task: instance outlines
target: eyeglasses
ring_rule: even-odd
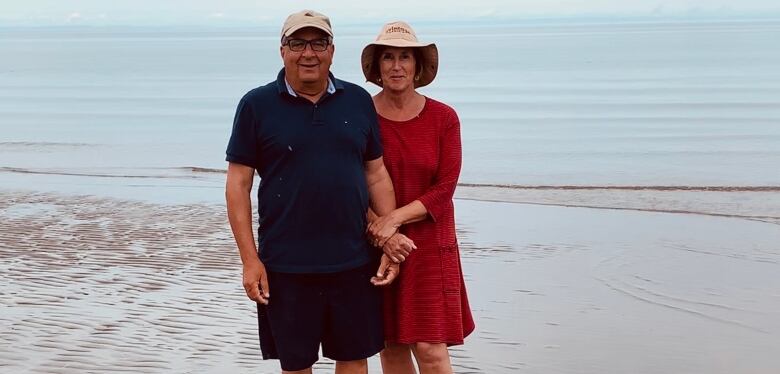
[[[287,39],[286,44],[291,51],[298,52],[304,51],[307,45],[310,45],[312,50],[317,52],[321,52],[325,51],[330,44],[330,40],[326,38],[309,40],[299,39]]]

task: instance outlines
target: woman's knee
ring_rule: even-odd
[[[435,364],[449,361],[449,353],[445,343],[415,343],[414,348],[414,352],[417,359],[420,363],[424,363]]]

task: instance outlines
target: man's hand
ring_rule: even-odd
[[[256,261],[248,261],[243,267],[243,285],[246,293],[249,298],[254,301],[268,306],[270,295],[266,270],[263,263],[259,259]]]
[[[371,278],[371,283],[376,286],[385,286],[390,284],[393,282],[400,272],[400,267],[398,263],[395,263],[383,254],[381,260],[379,268],[376,276]]]
[[[403,262],[413,250],[417,248],[413,241],[402,233],[397,233],[390,238],[390,239],[386,241],[382,248],[385,255],[391,260],[396,263]]]

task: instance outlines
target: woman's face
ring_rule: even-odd
[[[414,79],[416,67],[416,62],[412,48],[405,48],[387,47],[381,53],[379,57],[379,64],[380,74],[384,89],[388,89],[394,91],[414,90]]]

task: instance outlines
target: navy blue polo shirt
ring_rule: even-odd
[[[376,112],[370,95],[361,87],[329,75],[332,86],[316,104],[304,98],[293,95],[288,91],[283,68],[276,81],[249,91],[239,102],[226,154],[226,161],[242,164],[256,169],[261,179],[258,189],[258,207],[259,219],[258,236],[260,259],[272,271],[294,273],[323,273],[347,270],[366,264],[376,255],[377,250],[368,246],[365,236],[366,216],[369,200],[364,168],[365,162],[380,157],[382,152]]]

